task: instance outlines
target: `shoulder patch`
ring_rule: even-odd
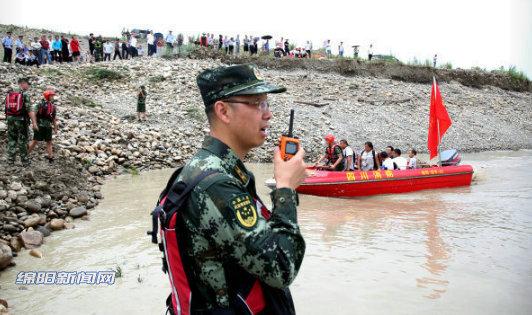
[[[244,228],[249,229],[253,228],[257,223],[258,216],[256,207],[250,195],[246,194],[241,194],[234,197],[229,201],[229,205],[234,212],[235,210],[235,216],[237,220],[238,224]]]

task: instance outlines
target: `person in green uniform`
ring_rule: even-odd
[[[28,92],[30,85],[29,78],[20,78],[18,81],[18,88],[8,93],[5,104],[5,109],[7,124],[7,148],[8,164],[15,164],[17,149],[20,156],[21,161],[24,166],[28,166],[31,162],[28,158],[28,125],[30,120],[34,130],[38,129],[36,121],[35,115],[31,110],[31,101]]]
[[[103,57],[103,40],[101,36],[101,35],[97,37],[94,43],[94,53],[95,61],[97,62],[102,61]]]
[[[56,115],[56,108],[54,101],[55,91],[51,90],[46,90],[43,94],[43,99],[39,103],[35,105],[32,111],[36,114],[38,129],[34,131],[34,136],[29,146],[29,154],[33,150],[39,141],[46,141],[46,149],[49,162],[52,163],[54,159],[53,155],[52,134],[57,132],[58,126]]]
[[[304,149],[300,149],[292,159],[284,162],[279,151],[275,148],[273,160],[276,188],[270,193],[273,210],[267,209],[257,193],[254,176],[242,162],[252,148],[260,147],[265,142],[272,115],[269,105],[268,93],[282,93],[287,89],[265,82],[253,65],[236,65],[205,70],[198,75],[197,80],[210,127],[210,133],[205,139],[201,148],[186,164],[176,181],[190,182],[201,173],[214,170],[215,174],[200,181],[191,194],[183,210],[185,255],[191,263],[188,276],[193,284],[191,314],[241,314],[240,308],[253,310],[253,314],[294,314],[295,310],[288,286],[294,281],[303,260],[305,245],[297,220],[298,197],[295,189],[306,177],[306,166],[304,162]],[[236,294],[242,286],[256,289],[252,298]]]
[[[140,89],[138,94],[137,109],[137,120],[139,121],[143,120],[144,122],[146,119],[146,101],[147,93],[145,87],[146,86],[140,86]]]

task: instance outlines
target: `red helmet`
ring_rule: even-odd
[[[46,90],[43,94],[43,95],[45,99],[45,100],[49,100],[51,98],[49,97],[56,94],[55,91],[51,90]]]
[[[335,141],[335,137],[331,134],[327,134],[325,137],[326,142],[329,143],[333,143]]]

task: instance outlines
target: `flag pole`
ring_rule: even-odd
[[[436,116],[437,129],[438,137],[438,144],[437,148],[438,154],[438,166],[442,166],[441,156],[440,151],[441,140],[439,124],[439,120]],[[434,89],[436,89],[436,80],[434,75],[433,77],[433,81]],[[435,97],[438,97],[435,92]]]
[[[438,166],[442,167],[442,163],[440,151],[441,151],[440,148],[441,141],[440,134],[439,124],[439,120],[437,120],[438,137],[438,155]]]

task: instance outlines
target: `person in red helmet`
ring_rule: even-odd
[[[342,152],[342,148],[338,145],[337,145],[335,141],[335,137],[331,134],[326,134],[325,139],[327,146],[325,150],[325,154],[315,163],[315,167],[322,169],[328,170],[341,171],[344,169],[344,161]],[[325,161],[324,166],[319,164]]]
[[[54,160],[53,156],[52,139],[52,131],[56,134],[58,127],[56,113],[56,107],[54,103],[55,90],[48,89],[43,94],[43,98],[33,109],[33,111],[36,115],[38,129],[34,130],[34,136],[32,141],[29,146],[29,154],[34,149],[38,141],[46,141],[46,148],[48,155],[48,159],[51,164]]]

